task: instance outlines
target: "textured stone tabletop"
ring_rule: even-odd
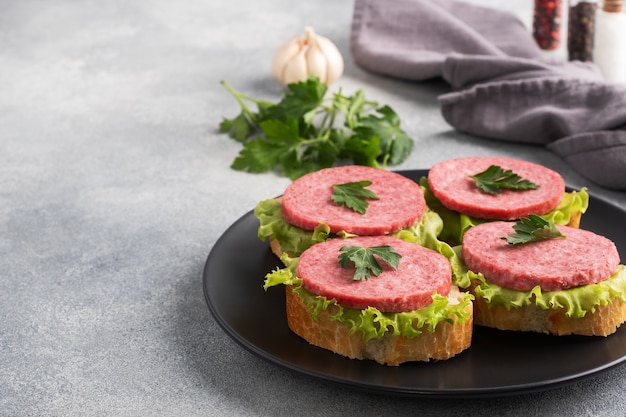
[[[625,207],[626,195],[589,184],[554,154],[544,148],[492,141],[455,132],[443,120],[435,98],[450,88],[442,82],[408,83],[368,73],[353,65],[348,48],[353,1],[341,0],[298,2],[283,0],[218,0],[52,1],[19,0],[0,4],[0,361],[0,416],[149,416],[486,415],[515,416],[547,415],[622,416],[626,411],[626,368],[619,367],[586,380],[544,392],[492,399],[450,400],[399,398],[367,394],[291,372],[255,356],[235,343],[218,325],[207,308],[202,289],[202,272],[208,253],[227,227],[262,199],[279,194],[289,181],[272,174],[247,174],[229,168],[241,145],[216,131],[223,116],[234,117],[239,105],[220,84],[221,79],[252,96],[276,100],[283,90],[269,73],[271,54],[284,40],[310,26],[336,42],[346,61],[346,72],[338,84],[347,91],[363,88],[369,97],[392,106],[402,119],[403,127],[416,141],[415,150],[399,169],[420,169],[452,156],[501,154],[525,158],[558,170],[572,187],[588,186],[594,194]],[[531,20],[531,1],[481,1],[494,7],[504,2],[527,23]]]

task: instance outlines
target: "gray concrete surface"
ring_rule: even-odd
[[[445,158],[473,154],[506,154],[534,160],[560,171],[572,187],[589,186],[594,193],[624,207],[626,195],[590,185],[555,155],[542,148],[491,141],[454,132],[442,119],[435,98],[450,88],[439,81],[411,84],[366,73],[352,64],[348,45],[352,1],[218,0],[53,1],[22,0],[0,4],[0,416],[192,416],[435,415],[439,416],[484,415],[515,416],[551,415],[620,416],[626,412],[626,368],[622,367],[566,387],[530,395],[464,401],[396,398],[366,394],[325,383],[272,365],[244,350],[220,329],[207,308],[202,291],[202,269],[212,246],[228,226],[262,199],[279,194],[289,181],[271,174],[254,175],[230,170],[240,145],[216,131],[222,116],[234,117],[239,106],[218,82],[223,79],[252,96],[276,100],[282,90],[269,73],[271,54],[280,43],[309,25],[336,42],[346,59],[346,72],[338,84],[347,91],[363,88],[368,96],[394,107],[403,120],[403,126],[416,140],[415,150],[400,169],[426,168]],[[505,4],[529,22],[531,2],[516,0]],[[482,1],[496,7],[501,1]]]

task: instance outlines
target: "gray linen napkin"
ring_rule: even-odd
[[[395,0],[388,2],[377,0],[355,0],[351,39],[351,51],[355,63],[369,71],[412,81],[423,81],[439,77],[449,83],[453,91],[439,97],[443,117],[455,129],[482,137],[543,145],[557,153],[585,177],[607,188],[626,190],[626,86],[604,82],[596,66],[592,63],[547,60],[521,21],[512,13],[453,0]]]

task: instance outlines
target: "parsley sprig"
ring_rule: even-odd
[[[361,89],[353,95],[344,95],[341,90],[326,98],[327,86],[312,76],[308,80],[290,84],[279,102],[274,103],[249,97],[236,90],[225,81],[221,83],[237,100],[242,111],[234,118],[223,118],[219,128],[221,133],[228,133],[230,137],[242,143],[243,148],[231,165],[232,169],[255,173],[278,169],[281,175],[294,179],[307,173],[333,166],[341,159],[355,164],[384,168],[388,165],[397,165],[404,161],[412,151],[413,141],[400,127],[400,119],[390,106],[379,106],[377,102],[367,100]]]
[[[500,194],[502,189],[517,190],[519,191],[540,188],[540,185],[534,183],[528,180],[522,178],[511,170],[505,170],[499,166],[495,165],[492,165],[484,171],[470,176],[470,178],[474,179],[478,188],[489,194]]]
[[[521,244],[538,241],[546,240],[554,238],[566,238],[556,227],[553,221],[543,219],[542,217],[532,214],[528,215],[530,216],[518,219],[513,228],[515,232],[501,238],[511,244]]]
[[[349,208],[360,214],[365,214],[366,210],[369,205],[367,199],[372,199],[376,200],[380,198],[371,190],[364,188],[372,184],[372,182],[368,180],[362,180],[364,181],[351,182],[340,184],[335,184],[332,186],[333,192],[331,196],[332,201],[339,205],[344,205]]]
[[[370,278],[372,274],[378,276],[383,272],[383,268],[375,257],[375,255],[395,269],[398,267],[401,255],[394,250],[392,246],[386,245],[367,247],[357,246],[345,246],[340,248],[339,261],[341,267],[346,268],[350,263],[354,263],[355,268],[355,272],[353,276],[353,280],[365,280]]]

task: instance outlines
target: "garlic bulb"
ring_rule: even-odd
[[[294,37],[277,49],[272,60],[272,72],[275,78],[284,85],[306,80],[310,74],[317,76],[323,84],[329,85],[342,75],[344,67],[344,62],[340,52],[334,43],[325,37],[315,34],[312,28],[307,26],[304,37],[300,35]]]

